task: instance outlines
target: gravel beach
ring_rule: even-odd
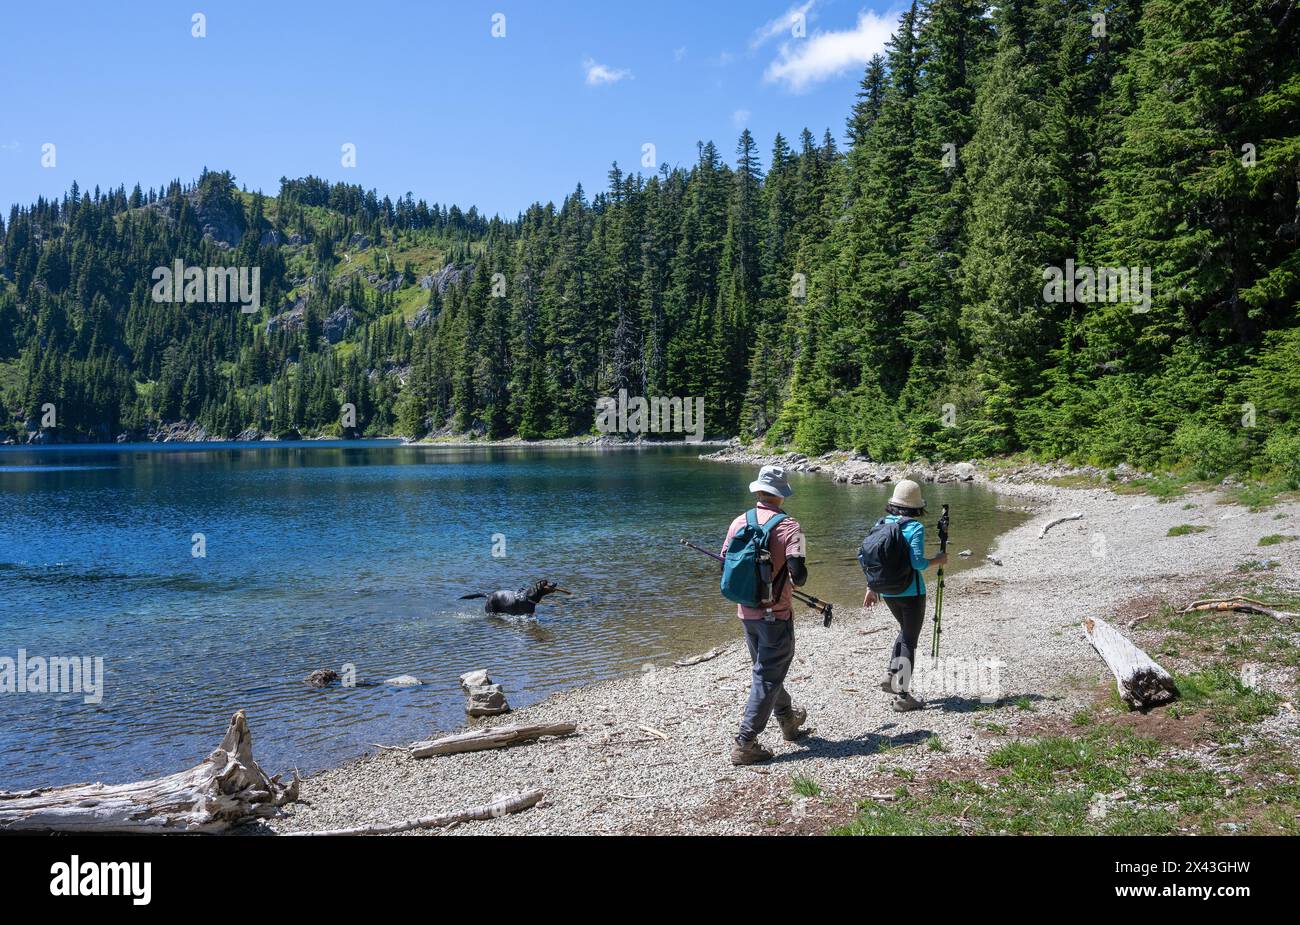
[[[877,686],[897,625],[884,607],[862,610],[859,599],[840,601],[832,628],[808,611],[798,615],[796,659],[786,683],[797,704],[807,707],[812,734],[787,744],[773,721],[762,737],[776,758],[753,768],[733,768],[727,755],[748,688],[749,667],[740,632],[718,657],[686,667],[648,666],[638,675],[565,692],[489,723],[574,722],[577,735],[512,748],[418,760],[398,751],[380,751],[304,780],[300,800],[265,828],[275,832],[310,831],[427,816],[488,802],[498,794],[537,786],[546,792],[541,805],[516,815],[415,834],[724,834],[823,831],[851,815],[853,802],[890,791],[893,779],[881,773],[884,766],[925,774],[970,764],[1022,730],[1065,718],[1094,700],[1109,672],[1079,631],[1085,616],[1113,617],[1118,607],[1143,598],[1193,593],[1248,560],[1276,559],[1271,581],[1300,586],[1300,542],[1257,548],[1262,535],[1296,531],[1300,504],[1285,502],[1258,513],[1227,503],[1220,491],[1195,493],[1163,503],[1147,496],[1052,486],[1035,480],[1051,473],[1023,470],[989,479],[984,472],[928,471],[929,479],[973,478],[1035,510],[1034,516],[998,539],[995,558],[947,580],[942,651],[950,668],[947,685],[919,665],[915,687],[927,706],[913,713],[895,714]],[[893,478],[899,473],[852,460],[781,457],[788,463],[844,481]],[[998,665],[996,692],[953,683],[950,666],[969,666],[971,658]],[[791,786],[794,776],[816,780],[821,798],[798,797]],[[722,452],[718,461],[757,464],[774,458]],[[1059,524],[1039,539],[1043,524],[1079,511],[1084,517]],[[1171,526],[1204,525],[1205,532],[1169,537]],[[929,652],[931,600],[921,647]],[[964,548],[954,536],[950,556]]]

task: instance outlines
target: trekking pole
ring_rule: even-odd
[[[942,631],[941,624],[944,589],[944,569],[942,564],[938,570],[935,597],[935,612],[933,624],[931,657],[937,659],[939,653],[940,639]],[[940,541],[940,554],[946,553],[946,546],[948,539],[949,515],[949,505],[944,503],[942,515],[937,524]]]
[[[812,595],[792,587],[792,596],[811,607],[823,615],[823,627],[829,627],[833,619],[833,604],[822,600]],[[712,558],[721,563],[724,559],[719,555],[681,538],[680,544]]]

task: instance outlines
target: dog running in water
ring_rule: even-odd
[[[499,590],[489,594],[483,592],[461,595],[461,600],[485,598],[484,611],[490,615],[530,616],[534,614],[536,606],[547,595],[557,592],[566,594],[570,593],[547,580],[542,579],[516,591]]]

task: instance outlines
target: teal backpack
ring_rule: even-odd
[[[768,549],[770,533],[787,515],[783,513],[777,514],[762,525],[758,523],[756,509],[746,513],[746,524],[735,532],[724,554],[720,589],[723,596],[729,600],[748,607],[767,607],[773,601],[772,587],[771,558]]]

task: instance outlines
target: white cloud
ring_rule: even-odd
[[[738,129],[747,126],[751,117],[751,112],[746,109],[738,109],[733,113],[732,118],[733,126]]]
[[[892,13],[880,15],[870,11],[860,12],[855,28],[851,30],[820,32],[805,39],[782,44],[778,57],[769,64],[764,75],[765,82],[782,84],[795,93],[805,92],[812,85],[866,65],[872,55],[882,52],[893,31],[896,18]]]
[[[680,62],[686,57],[687,50],[685,46],[676,49],[674,53],[674,62]]]
[[[633,77],[631,70],[620,68],[612,68],[606,65],[598,63],[590,58],[586,58],[582,64],[586,71],[586,83],[590,86],[598,86],[616,83],[625,79],[629,79]]]
[[[750,49],[755,50],[774,38],[784,35],[788,37],[793,37],[792,32],[796,23],[803,22],[805,26],[810,11],[815,5],[818,0],[808,0],[800,6],[792,7],[779,16],[771,20],[755,31],[750,42]]]

